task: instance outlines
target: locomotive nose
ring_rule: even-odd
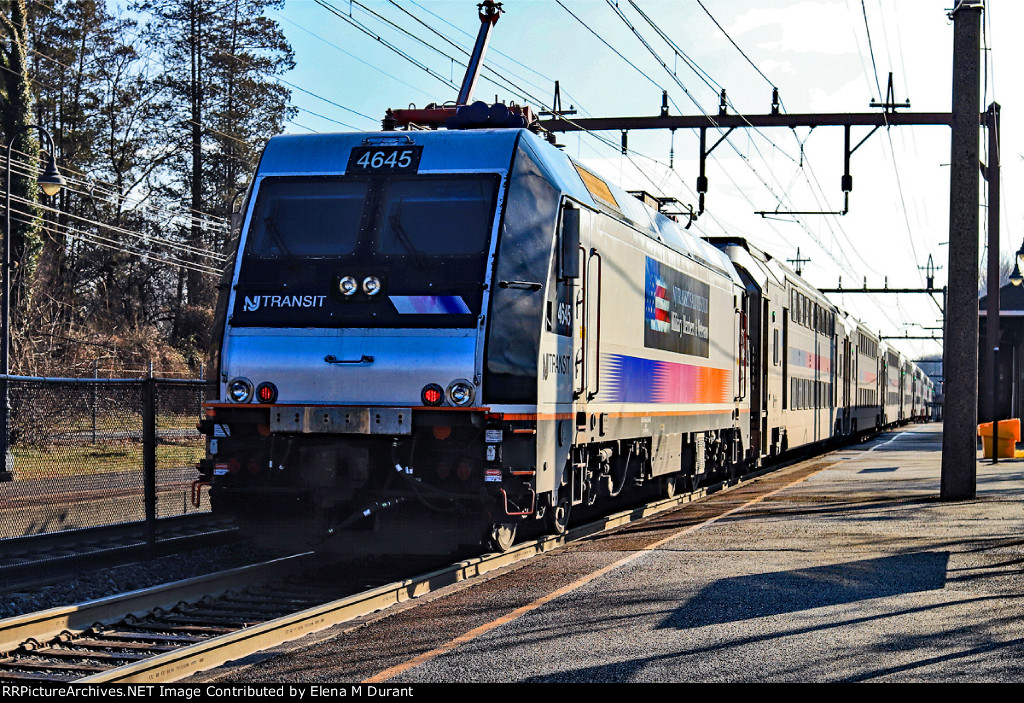
[[[278,331],[272,336],[238,336],[233,341],[232,358],[238,359],[232,380],[227,387],[228,398],[234,402],[249,403],[386,405],[398,406],[445,405],[468,407],[478,400],[479,390],[475,382],[476,330],[345,330],[343,336],[332,331],[291,329]]]

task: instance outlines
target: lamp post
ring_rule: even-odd
[[[54,196],[65,183],[56,166],[53,139],[47,130],[39,125],[27,124],[15,131],[7,146],[5,193],[5,222],[2,269],[3,286],[2,301],[0,308],[0,367],[2,390],[2,399],[0,399],[0,481],[9,481],[13,479],[13,458],[10,451],[10,412],[9,379],[11,268],[11,189],[12,155],[14,143],[23,132],[30,129],[36,129],[44,136],[48,146],[49,159],[43,173],[36,180],[46,196]]]
[[[1009,278],[1010,283],[1017,287],[1021,286],[1024,281],[1024,277],[1021,273],[1019,264],[1015,260],[1015,265],[1014,270],[1011,274]]]
[[[1020,286],[1024,280],[1024,276],[1022,276],[1022,271],[1024,271],[1024,242],[1022,242],[1022,247],[1015,253],[1015,268],[1009,279],[1014,286]]]

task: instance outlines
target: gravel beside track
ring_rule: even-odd
[[[90,573],[75,575],[60,583],[27,591],[12,592],[0,594],[0,619],[51,608],[79,603],[254,563],[271,558],[268,554],[244,542],[172,555],[149,561],[142,561]]]

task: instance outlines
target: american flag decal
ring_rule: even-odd
[[[661,332],[668,332],[670,328],[671,315],[670,310],[670,301],[667,289],[663,279],[656,279],[654,295],[654,318],[651,322],[651,328]]]
[[[650,329],[658,332],[665,333],[669,332],[671,328],[670,298],[666,283],[660,275],[656,261],[648,258],[646,272],[645,319]]]

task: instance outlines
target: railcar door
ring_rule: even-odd
[[[849,335],[844,338],[843,345],[843,367],[842,372],[843,404],[843,420],[844,432],[848,434],[851,430],[850,423],[850,410],[852,402],[851,397],[851,383],[852,347]]]
[[[768,455],[768,413],[770,390],[768,385],[769,367],[769,303],[768,299],[763,299],[761,309],[761,318],[758,327],[761,331],[761,338],[759,347],[761,351],[760,358],[757,364],[757,376],[758,394],[757,398],[751,397],[751,416],[757,418],[756,423],[759,430],[757,443],[752,436],[751,445],[759,448],[759,452],[763,456]],[[755,365],[752,359],[752,367]]]
[[[581,210],[578,243],[576,253],[580,276],[574,289],[573,302],[574,327],[573,334],[573,415],[574,421],[573,446],[570,456],[570,475],[563,479],[563,485],[571,489],[572,504],[578,505],[583,502],[586,483],[583,478],[587,463],[585,447],[593,420],[587,406],[600,392],[600,322],[602,259],[600,253],[594,245],[599,216],[587,210]]]

